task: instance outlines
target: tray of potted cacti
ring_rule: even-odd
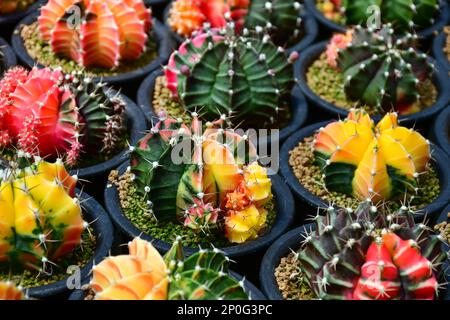
[[[162,252],[168,251],[175,236],[184,237],[185,253],[190,254],[199,251],[198,246],[220,248],[231,258],[243,257],[262,252],[271,243],[288,229],[294,218],[294,207],[292,195],[282,179],[274,174],[269,176],[269,169],[262,166],[257,162],[258,156],[250,138],[235,131],[222,126],[223,119],[214,123],[208,122],[204,127],[195,115],[189,127],[181,119],[163,118],[155,124],[150,133],[130,148],[131,163],[122,165],[118,170],[111,173],[105,193],[105,204],[113,222],[122,233],[129,238],[140,236],[144,239],[152,242],[155,247]]]
[[[435,59],[450,73],[450,26],[446,26],[434,39],[432,48]]]
[[[287,52],[300,51],[312,43],[318,34],[318,28],[315,20],[305,9],[302,3],[294,0],[282,1],[252,0],[248,1],[222,0],[173,0],[166,8],[164,16],[165,21],[177,42],[182,43],[206,26],[214,28],[224,28],[228,22],[232,22],[238,33],[247,30],[255,30],[269,34],[275,44],[287,48]]]
[[[36,65],[48,67],[60,67],[66,73],[83,70],[97,80],[101,79],[109,84],[129,86],[131,82],[137,82],[161,64],[165,63],[172,49],[172,43],[167,28],[156,20],[152,19],[151,10],[145,6],[142,0],[122,1],[72,1],[50,0],[42,9],[26,17],[17,25],[12,40],[12,44],[20,60],[31,67]]]
[[[363,24],[392,23],[395,27],[395,33],[415,32],[422,38],[432,37],[437,32],[445,26],[450,16],[450,9],[447,0],[357,0],[305,0],[305,4],[308,9],[320,23],[323,27],[334,32],[345,32],[347,26]]]
[[[1,214],[0,229],[0,281],[16,283],[24,288],[27,295],[34,298],[42,299],[54,297],[62,297],[68,293],[69,277],[72,275],[82,282],[88,275],[94,261],[100,261],[107,255],[112,244],[113,230],[110,220],[102,207],[91,197],[75,189],[78,177],[69,175],[61,160],[50,163],[19,150],[15,160],[1,160],[0,210]]]
[[[313,223],[293,230],[277,240],[267,252],[261,265],[260,278],[263,290],[269,299],[278,300],[310,300],[314,299],[331,300],[423,300],[450,299],[448,268],[448,242],[444,237],[425,224],[414,222],[414,212],[405,205],[395,211],[391,211],[382,205],[377,206],[369,200],[361,203],[358,207],[342,209],[328,208],[323,216],[319,215],[312,218]]]
[[[7,42],[2,38],[0,38],[0,78],[4,73],[5,71],[14,66],[17,64],[17,60],[14,52]]]
[[[333,36],[331,40],[318,43],[305,50],[295,65],[295,72],[302,90],[310,103],[311,113],[316,109],[321,112],[334,116],[346,117],[350,109],[356,106],[363,108],[373,116],[378,119],[387,112],[394,110],[399,113],[401,120],[408,124],[421,124],[435,116],[448,104],[450,98],[447,73],[436,65],[435,61],[424,53],[419,52],[414,45],[416,36],[410,33],[399,38],[393,34],[394,30],[389,25],[385,25],[380,29],[376,30],[359,26]]]
[[[208,29],[185,41],[171,56],[167,65],[163,68],[155,71],[145,79],[138,91],[138,104],[143,110],[149,122],[158,112],[165,112],[174,117],[183,117],[186,121],[190,121],[190,112],[198,109],[202,119],[212,120],[225,114],[234,125],[244,128],[267,129],[270,134],[272,129],[277,129],[277,134],[268,136],[267,142],[260,139],[261,144],[279,143],[303,125],[308,115],[308,107],[299,87],[295,83],[293,64],[298,56],[297,51],[287,54],[283,48],[275,45],[267,34],[248,33],[245,37],[240,37],[230,26],[225,29]]]
[[[128,254],[109,257],[102,261],[93,268],[91,281],[80,290],[74,291],[68,299],[73,300],[249,300],[265,300],[264,295],[252,284],[237,274],[229,270],[230,260],[224,253],[219,250],[206,249],[188,257],[183,252],[182,239],[178,238],[174,241],[169,251],[163,256],[153,247],[151,243],[139,238],[135,238],[128,243]]]
[[[9,69],[0,81],[1,154],[5,157],[12,156],[17,149],[53,160],[60,157],[77,176],[97,184],[105,176],[105,182],[109,171],[126,161],[128,145],[136,143],[146,129],[146,124],[141,111],[131,100],[102,83],[95,83],[93,79],[78,72],[64,74],[58,69],[37,69],[27,70],[21,67]]]
[[[449,158],[440,148],[432,144],[414,129],[409,129],[398,124],[398,114],[389,112],[377,125],[363,109],[354,109],[346,119],[319,123],[303,129],[288,139],[282,147],[280,165],[282,174],[297,197],[314,207],[326,207],[331,204],[341,207],[354,207],[359,200],[370,199],[377,203],[383,202],[391,210],[397,209],[400,203],[398,199],[410,205],[417,211],[416,217],[421,220],[425,216],[434,221],[450,198],[450,179]]]

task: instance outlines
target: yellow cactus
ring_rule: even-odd
[[[76,178],[70,176],[61,163],[52,164],[39,161],[40,162],[19,172],[15,172],[0,184],[0,261],[10,262],[12,268],[23,268],[42,269],[42,263],[56,260],[79,245],[81,240],[81,234],[85,227],[81,214],[81,208],[77,199],[73,197]]]
[[[258,208],[254,205],[252,205],[240,211],[231,211],[229,215],[226,218],[225,225],[226,223],[226,235],[229,241],[233,243],[241,243],[258,238],[259,232],[266,222],[267,215],[267,211],[263,208]]]
[[[113,257],[109,257],[93,268],[93,278],[91,284],[91,288],[95,291],[95,300],[167,300],[168,280],[167,275],[168,271],[165,263],[163,259],[154,247],[149,243],[141,239],[137,238],[128,244],[129,250],[129,255],[124,255]]]
[[[316,161],[321,167],[325,176],[325,182],[328,190],[353,195],[361,199],[371,199],[375,201],[386,200],[399,195],[410,189],[416,188],[416,180],[419,175],[426,170],[430,157],[430,149],[429,142],[416,131],[399,126],[396,113],[389,113],[375,126],[368,114],[361,110],[352,110],[346,120],[334,122],[319,130],[314,141],[314,150]]]
[[[25,296],[20,288],[14,285],[12,282],[8,281],[9,282],[0,282],[0,300],[25,300]]]

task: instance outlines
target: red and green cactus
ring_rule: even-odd
[[[274,46],[268,35],[253,35],[249,34],[243,37],[237,35],[231,28],[219,30],[210,30],[185,41],[172,55],[165,69],[167,86],[180,101],[185,109],[192,112],[197,106],[202,106],[202,115],[209,120],[217,118],[219,113],[232,114],[235,122],[251,118],[265,119],[271,122],[289,96],[294,85],[293,64],[298,55],[295,51],[287,59],[283,48]]]
[[[393,113],[388,114],[375,126],[369,115],[364,110],[352,110],[347,119],[334,122],[319,130],[314,140],[314,149],[315,159],[324,174],[326,187],[330,191],[334,191],[355,196],[361,199],[371,199],[377,201],[390,199],[403,194],[408,191],[414,191],[417,186],[416,178],[427,170],[427,166],[430,159],[430,143],[416,131],[398,125],[397,114]]]
[[[175,240],[172,247],[163,258],[149,242],[136,238],[128,244],[130,254],[113,257],[109,257],[93,268],[93,276],[90,287],[95,291],[95,300],[241,300],[247,300],[248,296],[243,287],[243,282],[239,282],[228,275],[228,269],[229,259],[221,252],[217,250],[201,250],[187,258],[184,257],[181,239]]]
[[[8,148],[15,148],[33,154],[55,159],[61,156],[71,166],[76,165],[82,157],[82,153],[95,153],[102,152],[106,155],[110,155],[117,150],[124,128],[125,104],[117,97],[110,97],[104,88],[104,84],[95,84],[91,78],[84,77],[79,73],[65,75],[58,70],[32,68],[31,72],[18,67],[8,71],[0,82],[0,146]]]
[[[98,67],[110,69],[117,67],[123,61],[133,61],[140,57],[144,52],[148,37],[148,33],[152,26],[151,15],[151,10],[146,8],[143,0],[128,0],[124,1],[110,0],[50,0],[42,9],[38,19],[41,38],[49,43],[54,53],[75,61],[84,67]]]
[[[36,0],[2,0],[0,3],[0,14],[9,14],[11,13],[23,11],[27,9],[30,5],[36,2]]]
[[[209,123],[204,133],[196,114],[194,114],[191,129],[178,120],[164,118],[154,126],[149,134],[140,141],[136,147],[131,147],[131,169],[138,192],[146,200],[156,219],[163,221],[179,221],[193,229],[207,231],[223,227],[229,240],[233,242],[241,242],[258,237],[258,232],[266,222],[266,211],[263,206],[271,198],[271,184],[265,169],[254,162],[257,158],[256,151],[249,138],[216,126],[224,122],[226,117],[214,123]]]
[[[380,18],[382,23],[392,23],[396,31],[402,32],[410,30],[416,30],[428,27],[434,23],[436,15],[439,9],[439,0],[343,0],[340,9],[345,15],[345,21],[347,25],[356,25],[364,23],[375,13],[367,9],[371,6],[377,6],[380,11]]]
[[[325,216],[319,216],[315,218],[316,230],[306,234],[303,244],[297,255],[310,286],[319,299],[346,300],[397,300],[424,299],[431,300],[439,297],[439,282],[443,274],[442,262],[449,257],[442,247],[443,240],[441,236],[433,234],[431,229],[425,225],[414,223],[414,212],[405,206],[393,213],[387,212],[373,205],[370,201],[365,201],[356,210],[328,208]]]
[[[9,163],[9,167],[2,168],[2,176],[0,188],[1,199],[0,204],[1,219],[0,224],[0,263],[7,263],[12,270],[31,269],[43,272],[48,272],[47,267],[77,247],[81,242],[81,235],[87,224],[82,218],[80,202],[75,194],[76,176],[70,176],[61,161],[54,163],[48,163],[36,157],[34,163],[21,170],[18,164]],[[22,154],[28,161],[32,155]]]
[[[415,35],[408,34],[401,38],[395,37],[393,28],[385,26],[377,32],[357,26],[353,33],[352,40],[345,48],[338,50],[337,65],[344,75],[344,90],[348,99],[365,105],[377,108],[382,112],[388,112],[393,109],[402,114],[409,113],[412,106],[420,97],[418,88],[420,83],[431,77],[434,66],[429,62],[426,54],[417,52],[414,46]]]

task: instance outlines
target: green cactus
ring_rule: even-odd
[[[416,36],[409,34],[402,38],[397,39],[394,35],[394,30],[389,26],[385,26],[377,32],[357,26],[354,31],[352,41],[347,48],[340,50],[337,62],[339,68],[343,71],[345,81],[344,85],[347,98],[352,101],[356,101],[362,104],[378,108],[382,111],[388,112],[393,109],[397,110],[412,104],[419,98],[418,87],[419,83],[430,77],[434,66],[428,62],[427,55],[416,51],[414,47]]]
[[[367,22],[373,12],[367,9],[373,5],[380,7],[380,14],[382,23],[392,23],[396,31],[403,32],[410,30],[415,30],[427,27],[434,23],[434,19],[439,7],[439,0],[343,0],[342,4],[342,8],[345,13],[346,25],[356,25]]]

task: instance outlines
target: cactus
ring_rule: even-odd
[[[0,262],[7,263],[13,270],[26,268],[46,272],[49,265],[71,251],[79,245],[81,240],[81,234],[87,225],[82,219],[80,203],[75,195],[75,186],[78,179],[69,175],[61,161],[54,163],[48,163],[36,157],[34,163],[24,169],[20,168],[18,163],[12,162],[10,166],[1,170],[2,176],[0,190],[1,199],[0,204],[1,219],[0,226]],[[32,155],[19,153],[19,156],[24,157],[28,161]]]
[[[131,171],[134,175],[138,192],[146,199],[156,219],[163,221],[184,221],[185,225],[193,229],[206,231],[213,228],[218,228],[224,215],[229,216],[251,207],[254,215],[258,217],[257,221],[246,220],[247,229],[240,229],[240,233],[252,233],[239,239],[255,238],[265,220],[265,210],[263,206],[271,196],[271,183],[264,168],[252,162],[256,159],[256,150],[247,137],[216,127],[226,121],[226,117],[213,123],[202,133],[201,123],[194,113],[191,129],[180,121],[168,118],[164,118],[153,127],[150,133],[139,142],[137,147],[131,147]],[[245,203],[236,208],[231,206],[229,199],[235,193],[244,193]],[[236,239],[231,232],[234,225],[226,223],[227,234],[232,242]],[[173,160],[174,155],[181,155],[180,164]],[[181,146],[183,154],[178,151]]]
[[[252,35],[248,34],[243,37],[237,36],[233,30],[229,28],[225,30],[210,30],[184,42],[177,51],[173,53],[165,70],[167,85],[175,97],[178,97],[186,110],[192,111],[199,106],[203,106],[202,113],[209,120],[216,118],[218,113],[233,114],[235,122],[249,118],[268,119],[275,116],[289,96],[294,85],[293,68],[292,64],[299,55],[295,52],[287,60],[283,49],[272,44],[268,35]]]
[[[320,129],[314,140],[314,148],[315,160],[324,174],[326,187],[330,191],[335,191],[354,196],[361,199],[371,199],[377,201],[390,199],[400,195],[411,189],[415,191],[417,184],[416,180],[420,174],[426,171],[430,156],[430,148],[429,141],[415,131],[398,125],[397,113],[388,113],[374,128],[374,123],[366,112],[362,110],[352,110],[346,120],[333,122],[325,127]]]
[[[121,61],[132,61],[137,59],[143,54],[148,37],[147,33],[151,28],[151,10],[146,8],[142,0],[128,0],[124,1],[108,0],[50,0],[42,9],[38,20],[41,39],[49,43],[54,53],[73,60],[85,67],[97,67],[112,69],[118,66]],[[73,16],[79,13],[79,17]]]
[[[2,0],[0,3],[0,14],[9,14],[14,12],[18,12],[26,10],[29,6],[35,2],[37,1],[35,0]]]
[[[306,235],[302,246],[297,255],[310,286],[320,299],[356,300],[433,299],[438,298],[439,280],[442,274],[441,264],[447,257],[447,253],[442,250],[442,237],[434,234],[426,225],[414,223],[414,213],[404,205],[395,213],[387,212],[373,205],[370,201],[365,201],[356,210],[328,208],[325,216],[319,216],[315,218],[316,230]]]
[[[223,253],[217,250],[212,251],[202,250],[185,259],[180,239],[176,240],[164,259],[149,242],[136,238],[128,244],[130,254],[113,257],[109,257],[93,268],[93,277],[90,285],[95,294],[95,299],[100,300],[191,300],[248,299],[241,283],[236,281],[227,274],[228,268],[228,259]]]
[[[2,147],[11,147],[44,157],[50,157],[54,159],[62,155],[69,165],[73,166],[77,164],[83,153],[94,153],[103,152],[107,157],[117,150],[120,144],[121,133],[124,129],[124,120],[125,104],[117,97],[109,98],[102,84],[94,84],[90,78],[80,77],[80,73],[67,75],[63,75],[59,70],[33,68],[30,72],[18,67],[7,72],[0,82],[0,141]]]
[[[5,300],[25,300],[26,298],[22,291],[20,287],[15,286],[12,282],[8,281],[9,282],[2,282],[4,281],[0,282],[0,301]]]
[[[411,105],[419,99],[418,85],[430,76],[434,67],[427,59],[427,55],[418,53],[414,48],[414,41],[417,37],[409,34],[402,38],[396,39],[393,33],[393,29],[385,25],[380,31],[376,32],[357,26],[353,33],[352,42],[344,49],[340,50],[337,60],[337,65],[343,73],[345,81],[344,86],[346,96],[349,100],[377,108],[382,112],[388,112],[394,108],[402,114],[407,112]]]
[[[421,29],[428,27],[434,23],[434,19],[439,9],[439,0],[353,0],[342,0],[341,9],[345,14],[345,20],[347,25],[356,25],[367,22],[373,14],[373,11],[368,10],[369,7],[375,5],[379,7],[380,11],[380,16],[382,23],[392,23],[395,29],[400,32],[403,32],[414,29],[414,30]]]

